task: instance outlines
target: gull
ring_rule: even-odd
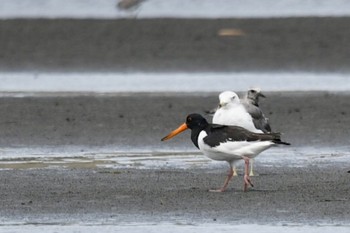
[[[261,92],[260,88],[250,88],[247,93],[241,101],[242,105],[244,106],[246,110],[251,116],[252,117],[255,128],[260,130],[265,133],[271,133],[271,127],[269,123],[269,119],[265,117],[264,113],[262,111],[259,106],[259,97],[267,98]]]
[[[243,99],[239,99],[238,95],[232,91],[228,91],[222,92],[219,96],[220,103],[212,119],[212,123],[216,124],[229,125],[239,126],[244,128],[252,132],[259,133],[271,133],[271,129],[268,118],[266,118],[262,111],[259,107],[259,97],[265,97],[261,92],[259,88],[253,88],[249,89],[247,93]],[[253,161],[251,165],[250,175],[253,176]],[[234,166],[234,175],[238,175]]]
[[[250,88],[247,92],[245,96],[242,98],[240,98],[240,101],[246,110],[251,116],[255,127],[256,129],[260,129],[262,132],[267,133],[271,132],[271,127],[269,123],[269,119],[265,117],[265,116],[259,106],[259,98],[261,97],[266,98],[264,94],[261,93],[261,89],[259,88]],[[220,104],[217,108],[210,110],[204,112],[210,115],[214,115],[217,110],[222,106]]]

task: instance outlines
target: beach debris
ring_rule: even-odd
[[[246,34],[243,30],[234,28],[222,28],[224,29],[220,29],[217,34],[218,34],[218,36],[228,37],[245,36]]]

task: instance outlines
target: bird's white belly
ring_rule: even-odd
[[[274,145],[274,143],[270,141],[228,141],[220,143],[218,146],[212,147],[204,143],[204,139],[207,135],[205,131],[203,131],[199,134],[198,141],[198,145],[200,149],[205,155],[211,159],[215,160],[224,161],[233,161],[243,159],[243,157],[253,158],[257,156],[258,154]]]

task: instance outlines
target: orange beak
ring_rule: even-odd
[[[183,124],[173,131],[163,138],[160,140],[163,141],[170,139],[175,136],[179,134],[189,128],[187,127],[186,123],[183,123]]]

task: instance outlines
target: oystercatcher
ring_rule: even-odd
[[[191,129],[191,139],[194,145],[202,151],[208,158],[215,160],[228,162],[230,168],[226,179],[222,188],[215,190],[209,190],[215,192],[224,192],[226,189],[233,175],[232,165],[236,162],[243,159],[245,162],[244,191],[246,191],[249,185],[253,187],[248,171],[249,169],[249,160],[257,156],[258,154],[274,145],[278,144],[291,145],[280,140],[280,133],[272,133],[268,134],[251,132],[239,126],[228,126],[208,123],[206,119],[199,114],[194,113],[187,116],[186,122],[166,136],[160,140],[164,141],[173,137],[187,129]]]

